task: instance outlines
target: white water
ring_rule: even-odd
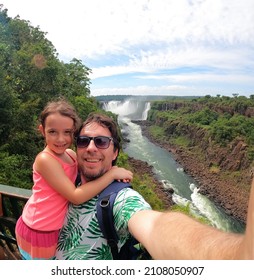
[[[225,214],[223,210],[216,207],[214,203],[198,192],[198,186],[194,179],[184,172],[184,168],[177,163],[169,152],[150,142],[147,138],[143,136],[140,126],[130,121],[133,120],[146,120],[151,103],[142,101],[129,100],[124,102],[116,101],[111,101],[103,105],[105,110],[118,114],[118,121],[122,128],[122,132],[127,136],[130,141],[124,150],[131,157],[144,161],[153,166],[155,173],[160,181],[161,180],[165,188],[170,188],[174,189],[173,199],[176,204],[185,206],[189,203],[190,210],[196,215],[205,217],[217,228],[227,231],[233,231],[238,232],[243,230],[243,226],[231,217]]]

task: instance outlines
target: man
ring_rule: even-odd
[[[120,236],[119,247],[123,245],[130,233],[140,242],[142,243],[154,259],[254,259],[254,247],[253,243],[254,233],[254,187],[252,187],[248,215],[247,226],[245,235],[223,232],[209,226],[200,223],[182,213],[174,212],[162,212],[154,211],[138,193],[128,188],[119,192],[114,205],[114,215],[115,225]],[[59,237],[58,248],[56,254],[56,259],[112,259],[111,251],[99,228],[98,221],[96,217],[96,205],[97,197],[81,205],[70,204],[66,220]],[[77,138],[77,156],[82,183],[98,178],[108,170],[116,163],[120,145],[120,140],[117,126],[112,119],[104,115],[92,114],[83,124]]]

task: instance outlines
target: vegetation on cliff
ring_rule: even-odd
[[[166,102],[153,102],[148,115],[149,132],[155,141],[165,147],[175,152],[185,165],[186,171],[191,175],[199,179],[204,187],[200,189],[203,193],[208,195],[226,209],[230,213],[244,221],[245,217],[251,180],[253,176],[254,134],[254,97],[252,94],[249,98],[235,94],[233,97],[216,96],[216,97],[207,96],[190,100],[178,100]]]
[[[210,168],[211,172],[219,173],[224,172],[224,175],[236,176],[249,187],[249,183],[252,175],[252,171],[254,155],[254,96],[247,97],[241,96],[228,97],[220,96],[215,97],[208,96],[190,101],[158,102],[153,102],[151,109],[149,112],[148,119],[153,125],[150,129],[154,136],[166,142],[172,143],[189,150],[195,149],[196,156],[201,158]]]

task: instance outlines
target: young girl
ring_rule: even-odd
[[[61,100],[60,101],[52,102],[47,105],[41,114],[41,123],[39,128],[45,139],[46,145],[43,151],[37,155],[33,165],[33,175],[34,185],[32,189],[32,195],[24,207],[22,215],[18,220],[16,226],[16,237],[20,252],[23,259],[50,259],[54,256],[58,238],[58,234],[63,222],[69,201],[75,204],[79,204],[88,200],[95,196],[114,180],[122,180],[127,181],[132,180],[132,173],[124,168],[114,167],[102,177],[76,188],[74,184],[77,176],[78,170],[75,152],[69,148],[73,142],[73,136],[79,125],[79,119],[73,107],[67,101]]]

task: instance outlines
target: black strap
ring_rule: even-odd
[[[102,223],[104,226],[104,236],[107,240],[108,245],[110,246],[113,257],[113,259],[118,259],[118,248],[117,244],[118,240],[118,237],[116,233],[114,225],[112,225],[112,220],[113,218],[109,215],[111,215],[111,211],[114,211],[111,208],[112,200],[110,203],[110,195],[108,195],[101,200],[100,205],[101,203],[102,215]]]
[[[112,183],[105,189],[100,193],[97,204],[97,216],[100,227],[103,234],[104,238],[106,238],[109,246],[110,246],[113,258],[114,259],[119,259],[118,248],[117,244],[119,240],[119,238],[116,231],[114,223],[113,212],[113,207],[115,199],[119,191],[127,187],[131,187],[131,184],[115,181]]]

